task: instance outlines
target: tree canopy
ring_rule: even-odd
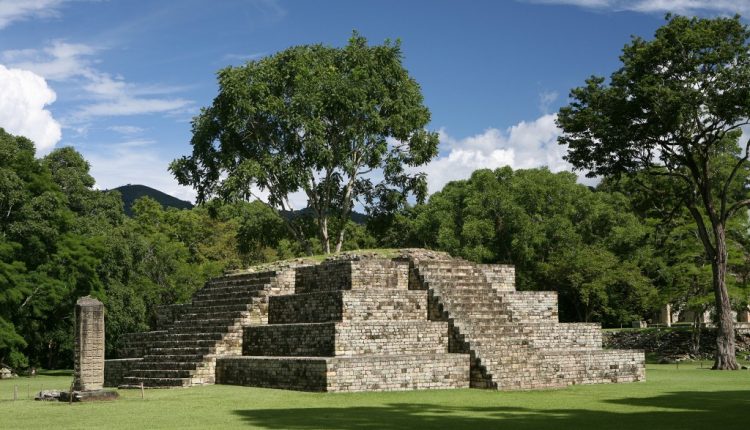
[[[739,128],[750,123],[750,32],[738,17],[707,19],[667,16],[667,24],[657,30],[652,41],[636,37],[623,50],[621,57],[622,67],[614,72],[607,83],[603,77],[590,77],[584,86],[571,90],[571,104],[560,109],[557,124],[564,130],[558,141],[568,146],[567,160],[590,175],[613,176],[645,174],[669,178],[671,190],[677,190],[677,202],[687,208],[695,223],[699,237],[712,268],[714,293],[719,317],[720,334],[717,338],[716,369],[736,369],[733,322],[730,302],[726,286],[727,253],[726,224],[739,210],[750,204],[744,182],[738,179],[738,174],[747,168],[746,163],[750,154],[750,139],[741,149],[737,142]],[[651,188],[654,195],[664,194],[664,190]]]
[[[315,45],[296,46],[239,67],[228,67],[218,72],[219,96],[193,120],[192,155],[175,160],[170,167],[181,184],[195,186],[199,202],[218,196],[227,200],[259,199],[278,211],[291,210],[290,196],[297,191],[304,192],[317,224],[317,234],[326,253],[331,251],[331,239],[335,237],[335,251],[341,250],[349,217],[356,200],[371,210],[390,210],[403,204],[411,192],[421,201],[426,195],[425,177],[412,168],[425,164],[437,154],[438,134],[425,130],[431,115],[423,103],[420,87],[403,66],[400,42],[369,46],[365,38],[355,33],[344,48]],[[287,229],[312,252],[312,247],[303,228],[287,219]]]

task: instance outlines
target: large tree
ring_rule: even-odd
[[[567,160],[578,168],[588,170],[590,175],[613,176],[645,174],[669,178],[678,190],[680,204],[687,208],[696,224],[698,234],[712,269],[712,281],[718,316],[717,350],[714,369],[736,369],[734,326],[726,280],[728,259],[726,227],[730,219],[750,204],[744,184],[738,184],[738,173],[746,168],[750,147],[750,140],[741,149],[737,143],[737,130],[750,122],[750,58],[748,40],[750,33],[739,17],[708,19],[668,16],[666,24],[657,30],[652,41],[636,37],[624,47],[621,57],[622,66],[612,74],[608,84],[603,77],[590,77],[584,86],[571,90],[571,103],[560,110],[557,124],[564,130],[558,142],[569,146]],[[650,188],[657,197],[665,190]],[[725,168],[727,159],[731,159],[730,168]]]
[[[331,252],[331,239],[335,237],[335,251],[340,251],[354,202],[358,200],[370,208],[392,209],[404,203],[411,192],[420,200],[426,195],[425,177],[409,168],[423,165],[437,154],[438,134],[425,130],[431,115],[423,103],[420,87],[403,66],[400,44],[387,41],[382,45],[368,46],[366,39],[355,33],[344,48],[319,45],[298,46],[241,66],[222,69],[218,74],[219,96],[193,120],[192,155],[175,160],[170,168],[181,184],[190,185],[197,190],[199,203],[217,195],[228,200],[259,199],[280,212],[291,211],[290,195],[303,190],[317,224],[318,235],[325,253]],[[292,217],[286,216],[287,228],[310,252],[312,248],[303,228],[294,225]]]

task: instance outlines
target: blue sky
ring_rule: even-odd
[[[292,45],[316,43],[342,46],[355,28],[372,43],[401,38],[405,65],[422,87],[426,103],[433,113],[430,128],[441,132],[440,156],[427,167],[431,192],[439,189],[449,180],[466,178],[476,168],[510,165],[517,169],[547,165],[554,171],[570,169],[562,159],[565,149],[556,144],[555,111],[566,102],[568,91],[592,74],[607,76],[618,67],[618,54],[633,34],[649,38],[664,21],[664,12],[709,16],[742,13],[750,17],[750,0],[668,0],[406,1],[164,0],[158,1],[0,0],[0,126],[15,134],[24,134],[36,141],[40,156],[60,146],[75,146],[90,162],[99,188],[109,188],[128,183],[143,183],[188,200],[194,196],[192,190],[177,185],[166,169],[172,159],[190,153],[190,119],[217,94],[216,70],[274,53]]]

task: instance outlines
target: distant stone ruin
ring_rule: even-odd
[[[514,267],[505,265],[478,265],[437,252],[409,248],[395,258],[358,254],[336,256],[318,264],[288,263],[260,271],[234,274],[211,280],[193,296],[192,303],[165,308],[157,331],[130,335],[119,352],[121,359],[106,361],[104,385],[164,387],[186,386],[215,383],[314,391],[378,391],[467,387],[506,390],[548,388],[579,384],[640,381],[645,379],[643,351],[602,349],[602,334],[599,324],[558,323],[555,292],[516,292]]]

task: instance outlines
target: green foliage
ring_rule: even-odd
[[[441,191],[432,195],[428,203],[413,208],[404,214],[392,218],[395,227],[376,219],[380,226],[371,226],[387,240],[400,236],[404,241],[390,245],[424,246],[442,250],[478,262],[515,264],[519,289],[555,290],[559,292],[562,319],[570,321],[602,321],[610,326],[626,323],[648,313],[655,304],[655,289],[641,269],[641,262],[650,260],[642,249],[649,231],[632,212],[623,209],[629,202],[622,194],[597,192],[576,183],[575,175],[568,173],[554,174],[545,169],[522,170],[514,171],[506,167],[495,171],[481,170],[474,172],[469,180],[451,182]]]
[[[566,158],[577,168],[589,170],[589,175],[616,176],[642,173],[669,178],[670,190],[689,211],[697,227],[697,232],[712,268],[714,293],[720,333],[717,339],[716,369],[738,369],[734,356],[733,323],[726,273],[729,262],[726,229],[733,216],[750,205],[745,181],[739,179],[747,169],[747,161],[750,156],[750,139],[743,150],[736,144],[742,126],[750,124],[750,31],[738,17],[706,19],[667,16],[668,22],[657,30],[653,40],[648,41],[635,37],[621,54],[622,67],[613,73],[607,85],[602,77],[590,77],[584,86],[571,90],[571,104],[560,109],[557,121],[564,132],[558,139],[570,149]],[[663,190],[653,189],[654,194],[662,194]]]
[[[423,129],[431,118],[418,85],[403,67],[400,44],[386,41],[383,45],[369,46],[365,38],[355,33],[343,49],[319,45],[296,46],[239,67],[228,67],[219,72],[219,96],[193,120],[192,155],[174,161],[170,168],[180,183],[196,187],[200,203],[216,195],[229,201],[246,200],[258,196],[257,191],[268,193],[266,204],[278,211],[290,211],[289,195],[304,190],[314,217],[317,237],[326,253],[331,251],[331,238],[335,238],[336,251],[342,248],[354,200],[365,202],[371,210],[391,210],[404,204],[409,193],[415,193],[420,202],[426,195],[425,175],[409,173],[404,167],[423,165],[437,154],[438,134]],[[286,218],[289,233],[303,245],[308,253],[314,252],[314,246],[303,225]],[[367,174],[375,170],[382,171],[383,180],[376,183]]]

